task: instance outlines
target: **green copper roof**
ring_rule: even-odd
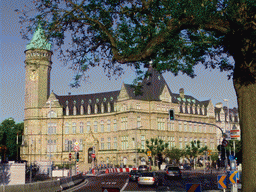
[[[44,34],[44,30],[42,28],[40,24],[39,24],[32,38],[32,39],[29,44],[27,44],[26,48],[27,50],[32,49],[42,49],[49,50],[50,52],[51,48],[51,44],[47,42],[46,38]]]

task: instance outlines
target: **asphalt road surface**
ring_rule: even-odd
[[[79,192],[83,191],[90,192],[101,192],[105,189],[111,189],[109,188],[118,189],[125,192],[132,191],[168,191],[172,190],[179,191],[185,191],[185,187],[187,183],[201,184],[202,190],[218,190],[217,181],[217,175],[222,173],[208,173],[204,174],[201,172],[195,172],[183,172],[182,179],[169,179],[165,178],[165,172],[159,172],[159,177],[162,182],[158,187],[148,186],[138,186],[137,182],[130,182],[128,178],[128,173],[112,173],[100,175],[94,177],[90,177],[86,178],[84,182],[77,186],[67,191],[74,191]]]

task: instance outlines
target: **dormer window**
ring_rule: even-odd
[[[88,102],[91,103],[92,103],[92,100],[90,98]]]
[[[69,107],[67,105],[65,113],[68,117],[69,113]]]
[[[99,101],[98,97],[96,100],[96,103],[100,102]]]
[[[84,104],[84,100],[81,100],[81,104],[83,105]]]
[[[94,109],[95,107],[94,111],[95,115],[98,111],[98,108],[96,104],[95,103]]]
[[[84,113],[84,109],[83,105],[81,105],[80,110],[80,114],[83,115]]]
[[[91,105],[88,105],[87,109],[87,113],[90,114],[91,114]]]

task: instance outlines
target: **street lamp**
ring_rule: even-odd
[[[227,103],[227,119],[228,129],[230,132],[229,127],[229,108],[228,101],[230,100],[226,99],[222,99],[225,100],[223,101]],[[226,120],[225,123],[225,133],[227,131],[226,128]]]
[[[48,127],[48,134],[50,135],[49,138],[49,142],[50,140],[49,145],[49,154],[50,168],[49,173],[52,180],[52,170],[51,155],[51,145],[52,141],[51,138],[51,134],[53,130],[53,128],[51,122],[51,116],[52,112],[51,108],[52,106],[52,102],[59,101],[57,100],[52,100],[48,101],[45,103],[50,104],[50,110],[49,114],[50,122],[50,127]]]
[[[138,151],[137,142],[137,131],[136,131],[135,138],[135,143],[136,157],[136,167],[138,167],[138,154],[137,149]],[[140,127],[136,127],[135,130],[138,130],[140,128],[144,126],[138,126]]]

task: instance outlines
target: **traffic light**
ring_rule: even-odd
[[[148,160],[150,163],[151,161],[151,157],[149,155]]]
[[[172,109],[170,109],[169,112],[169,117],[171,121],[174,120],[175,120],[174,114],[174,110]]]
[[[79,162],[79,152],[77,152],[76,159],[77,162]]]
[[[69,155],[69,161],[71,161],[72,156],[70,152]]]

